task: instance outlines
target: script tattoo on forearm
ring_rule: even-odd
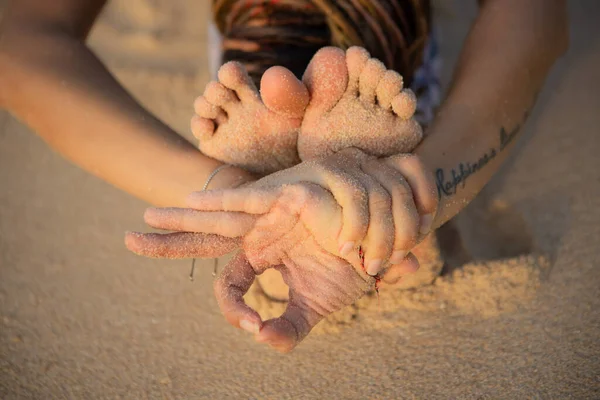
[[[475,160],[461,162],[455,167],[449,170],[448,169],[438,168],[435,172],[435,176],[438,194],[438,198],[449,197],[457,193],[458,188],[464,188],[468,179],[474,174],[480,170],[492,160],[500,153],[505,150],[508,145],[515,139],[523,124],[527,119],[529,115],[529,109],[521,121],[511,131],[502,126],[499,131],[499,146],[491,148]]]

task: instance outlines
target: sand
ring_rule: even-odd
[[[375,297],[367,297],[322,326],[291,354],[283,356],[253,342],[246,333],[231,328],[219,314],[212,292],[212,261],[198,263],[193,284],[188,278],[190,262],[143,259],[127,252],[122,243],[125,230],[144,230],[142,216],[145,205],[72,166],[48,150],[42,141],[5,113],[0,113],[0,398],[213,398],[600,398],[600,295],[600,249],[600,168],[600,122],[600,29],[596,21],[600,4],[593,0],[570,2],[572,45],[566,57],[555,67],[529,122],[518,150],[484,192],[456,221],[466,250],[457,252],[458,243],[448,243],[451,268],[430,287],[401,293],[382,293],[380,306]],[[95,30],[91,43],[122,82],[153,112],[191,139],[188,126],[193,101],[208,80],[205,33],[208,2],[176,0],[114,0]],[[475,10],[446,4],[439,15],[446,82]]]

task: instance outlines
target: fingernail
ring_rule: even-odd
[[[408,252],[401,250],[397,251],[394,251],[392,255],[389,260],[391,264],[398,264],[402,262],[406,257],[408,253]]]
[[[419,232],[421,235],[425,235],[429,233],[431,229],[434,217],[433,213],[429,214],[427,214],[421,217],[420,220],[420,228]]]
[[[374,260],[369,260],[366,267],[366,271],[369,275],[373,276],[377,275],[380,271],[381,270],[382,260],[376,259]]]
[[[247,320],[241,320],[240,323],[240,327],[244,330],[250,333],[254,334],[258,334],[260,329],[258,325],[258,324],[252,322]]]
[[[342,246],[341,246],[339,250],[340,254],[341,255],[345,257],[346,256],[350,254],[354,247],[354,242],[347,242]]]

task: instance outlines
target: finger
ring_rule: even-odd
[[[393,221],[394,225],[393,240],[393,252],[389,261],[394,264],[402,262],[412,248],[416,245],[418,241],[420,222],[420,217],[416,207],[411,189],[408,183],[400,172],[377,160],[363,162],[362,169],[376,179],[385,189],[391,196]]]
[[[434,220],[437,212],[439,197],[438,199],[437,190],[433,174],[429,171],[425,165],[417,156],[411,155],[399,155],[388,157],[385,161],[386,163],[401,173],[411,187],[417,209],[421,217],[420,222],[420,235],[424,236],[429,233],[434,226]]]
[[[254,338],[259,342],[268,344],[275,349],[283,353],[291,352],[310,332],[323,317],[311,309],[296,301],[295,295],[290,287],[290,299],[287,307],[284,313],[278,318],[265,321],[260,333]]]
[[[295,179],[299,182],[308,182],[316,184],[328,190],[333,196],[342,209],[343,221],[342,226],[337,237],[339,249],[339,254],[344,257],[348,257],[364,238],[367,232],[369,224],[369,211],[368,194],[366,189],[360,181],[353,175],[338,169],[333,169],[328,166],[323,166],[316,163],[306,162],[304,167],[298,171]]]
[[[401,278],[407,275],[414,273],[418,270],[420,266],[417,258],[411,253],[403,260],[403,261],[397,264],[391,265],[382,275],[382,279],[384,283],[389,284],[395,284],[399,282]]]
[[[229,253],[240,246],[240,240],[220,236],[185,232],[172,233],[168,234],[126,232],[125,244],[128,249],[136,254],[147,257],[156,258],[181,259],[188,258],[213,258],[222,256]]]
[[[369,223],[366,235],[362,242],[365,258],[365,269],[367,273],[372,276],[376,275],[383,269],[384,261],[390,257],[392,252],[394,241],[394,219],[392,216],[392,200],[388,191],[371,176],[367,174],[362,173],[357,176],[368,191],[369,213]]]
[[[336,239],[339,233],[343,223],[343,215],[342,208],[335,200],[331,193],[319,185],[307,182],[295,185],[290,185],[284,191],[287,196],[280,199],[282,203],[292,204],[294,200],[302,202],[299,215],[304,226],[324,249],[333,254],[337,254],[338,248]],[[351,252],[350,261],[352,263],[352,256],[356,256],[356,252]]]
[[[267,213],[278,199],[281,194],[281,188],[277,187],[266,187],[260,188],[244,187],[235,189],[224,189],[195,192],[189,195],[186,200],[186,205],[194,209],[204,211],[215,211],[238,212],[253,214],[262,214]]]
[[[144,219],[147,224],[154,228],[173,231],[196,232],[219,235],[231,238],[243,236],[253,227],[257,217],[249,214],[234,212],[206,212],[183,208],[148,208],[144,215]]]
[[[230,324],[236,327],[241,328],[253,334],[259,334],[262,325],[262,321],[258,313],[247,305],[243,298],[244,294],[248,291],[255,278],[255,272],[242,251],[239,251],[225,267],[216,279],[214,283],[214,291],[220,310]]]

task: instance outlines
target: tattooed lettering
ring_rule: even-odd
[[[477,160],[460,162],[457,166],[449,170],[440,168],[435,171],[435,176],[438,194],[439,198],[452,196],[457,193],[457,189],[465,187],[468,178],[480,170],[492,160],[510,144],[515,138],[520,130],[522,125],[529,115],[529,110],[522,120],[516,127],[509,131],[505,127],[501,127],[499,131],[499,146],[491,148],[478,158]]]
[[[497,153],[496,149],[492,148],[475,162],[461,162],[457,167],[450,170],[450,174],[446,176],[446,172],[440,168],[436,170],[436,182],[439,197],[452,195],[456,193],[459,186],[464,187],[468,178],[489,163],[490,161],[496,157]]]

